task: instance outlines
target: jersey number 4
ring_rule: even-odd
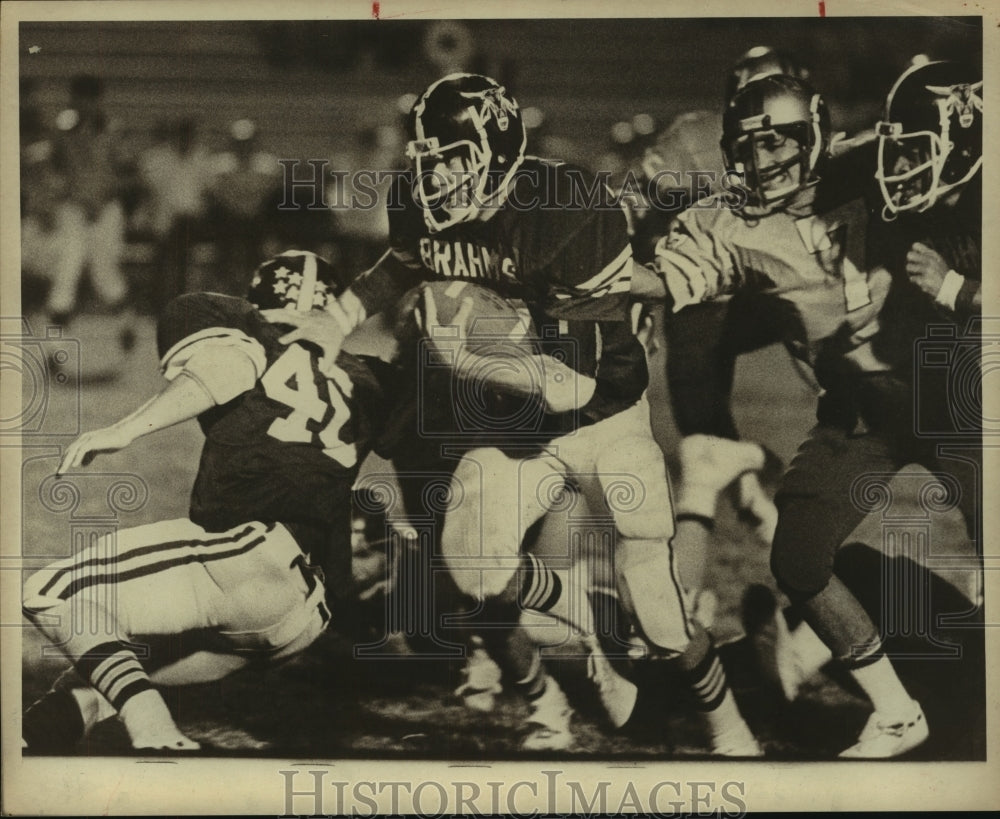
[[[287,417],[274,419],[267,433],[282,442],[311,443],[314,434],[307,426],[308,421],[321,422],[330,407],[333,411],[331,419],[317,435],[324,446],[324,453],[345,467],[353,467],[357,461],[356,445],[342,442],[339,437],[341,429],[351,416],[346,401],[351,395],[353,386],[347,373],[335,366],[327,382],[329,403],[321,399],[314,380],[311,356],[305,348],[293,344],[271,365],[260,380],[268,397],[291,408],[292,412]]]

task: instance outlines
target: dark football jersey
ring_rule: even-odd
[[[921,431],[957,432],[956,423],[973,430],[981,414],[981,384],[968,377],[981,369],[970,356],[981,351],[981,338],[976,322],[977,315],[967,310],[950,311],[940,306],[909,279],[906,269],[906,255],[914,243],[922,243],[940,254],[950,269],[975,282],[982,281],[981,235],[982,229],[982,177],[978,177],[966,186],[955,207],[937,206],[921,213],[903,213],[887,223],[876,215],[873,219],[869,249],[871,263],[884,265],[892,274],[893,282],[881,319],[883,327],[878,339],[878,355],[891,362],[901,378],[916,386],[921,415]],[[921,344],[928,350],[927,356],[921,353]]]
[[[882,341],[883,354],[909,370],[913,358],[915,340],[926,337],[929,327],[955,322],[964,325],[971,316],[955,314],[935,304],[933,300],[911,281],[906,271],[906,256],[914,243],[922,243],[939,253],[949,267],[967,279],[982,282],[981,239],[982,207],[982,185],[979,177],[966,187],[954,208],[939,205],[925,212],[900,214],[893,220],[886,222],[876,215],[873,219],[870,232],[869,253],[870,263],[885,266],[893,276],[893,287],[883,317],[885,328]]]
[[[163,371],[168,378],[177,374],[191,355],[236,346],[253,360],[257,377],[251,388],[226,403],[214,407],[198,417],[205,441],[191,499],[190,519],[211,531],[225,530],[248,520],[285,523],[304,550],[322,555],[333,532],[349,533],[351,486],[386,413],[380,370],[385,363],[340,352],[331,378],[319,372],[319,349],[299,344],[285,345],[277,341],[286,329],[267,322],[252,305],[241,299],[211,293],[196,293],[179,296],[167,306],[158,324],[158,345]]]
[[[403,173],[394,180],[388,204],[391,252],[412,275],[404,286],[427,280],[460,279],[491,287],[506,297],[525,301],[543,341],[541,352],[558,356],[580,373],[598,379],[598,390],[582,414],[584,421],[601,419],[632,405],[640,398],[648,383],[644,351],[632,333],[628,311],[632,260],[625,214],[605,185],[591,174],[568,164],[527,157],[513,180],[507,202],[486,220],[463,223],[435,233],[428,231],[421,208],[412,200],[412,177]],[[378,292],[378,279],[358,279],[352,287],[364,303],[385,304],[385,295]]]

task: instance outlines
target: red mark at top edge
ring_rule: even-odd
[[[819,17],[826,17],[826,5],[824,0],[819,0],[818,6],[819,12]],[[379,5],[376,2],[375,6]]]
[[[380,19],[380,2],[372,2],[372,18],[376,20]]]

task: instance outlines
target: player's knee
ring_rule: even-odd
[[[617,443],[614,450],[601,457],[597,463],[606,502],[614,517],[617,529],[621,537],[638,540],[668,538],[673,535],[673,521],[672,502],[662,454],[656,442],[650,437],[628,436]]]
[[[668,540],[674,535],[673,517],[669,506],[656,508],[649,506],[635,512],[615,516],[617,534],[622,538],[638,540]]]
[[[37,624],[37,617],[44,612],[53,608],[63,602],[57,597],[45,593],[56,577],[57,573],[55,569],[47,567],[32,574],[24,584],[22,595],[22,612],[26,618]]]
[[[511,460],[497,448],[483,448],[473,449],[464,454],[453,472],[453,483],[458,482],[465,491],[478,487],[484,481],[503,473],[505,465]]]
[[[809,598],[823,590],[829,583],[832,576],[832,561],[823,560],[820,552],[807,548],[807,541],[800,536],[791,537],[781,528],[780,523],[773,542],[770,561],[770,568],[779,588],[793,601],[799,601]]]
[[[457,569],[452,571],[452,578],[459,591],[477,603],[484,603],[492,601],[502,601],[510,603],[516,602],[516,568],[512,566],[508,569],[494,567],[487,569]]]

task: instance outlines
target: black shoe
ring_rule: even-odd
[[[22,738],[25,744],[23,749],[26,754],[61,754],[72,753],[83,736],[85,731],[84,721],[76,701],[69,692],[57,690],[48,692],[25,711],[22,722]]]

